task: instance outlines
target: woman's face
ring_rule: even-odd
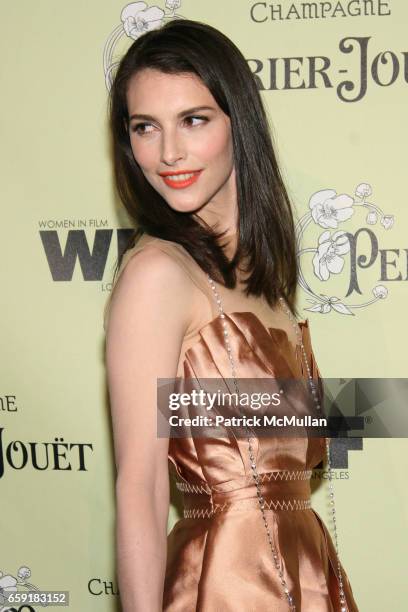
[[[197,76],[191,73],[168,74],[152,69],[143,69],[130,79],[127,94],[130,142],[134,157],[147,180],[152,186],[167,202],[170,207],[181,212],[194,212],[210,203],[208,215],[199,214],[208,222],[217,209],[221,212],[219,205],[230,207],[235,198],[235,178],[230,120],[219,107],[209,90]]]

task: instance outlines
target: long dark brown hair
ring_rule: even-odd
[[[243,55],[230,39],[213,27],[197,21],[177,19],[167,22],[162,28],[149,31],[135,40],[119,63],[110,92],[109,111],[115,182],[120,199],[137,227],[125,249],[131,248],[143,233],[181,244],[202,269],[228,288],[236,287],[236,267],[243,259],[247,276],[245,291],[247,295],[263,296],[272,308],[281,294],[285,298],[294,313],[297,281],[297,265],[294,223],[290,201],[284,184],[273,147],[269,124],[255,80]],[[152,68],[168,74],[192,73],[201,79],[231,123],[238,205],[237,249],[231,262],[226,256],[222,246],[222,234],[196,220],[193,213],[174,211],[164,199],[149,183],[134,158],[129,139],[129,117],[126,96],[129,79],[143,68]],[[117,264],[116,273],[121,263],[122,254]]]

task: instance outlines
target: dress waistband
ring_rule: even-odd
[[[183,492],[184,512],[184,518],[210,518],[220,513],[228,511],[236,511],[251,510],[259,507],[257,490],[252,474],[241,478],[220,483],[211,486],[205,481],[191,483],[184,480],[176,480],[176,487]],[[310,480],[313,470],[276,470],[259,474],[260,489],[265,501],[265,510],[304,510],[311,507],[311,497]]]

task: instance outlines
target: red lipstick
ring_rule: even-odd
[[[185,188],[191,185],[197,181],[199,177],[202,170],[181,170],[177,171],[168,171],[159,173],[166,185],[172,188],[176,189],[180,189]],[[181,178],[174,178],[179,177]]]

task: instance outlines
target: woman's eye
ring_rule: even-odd
[[[203,122],[209,121],[208,120],[208,118],[204,116],[189,116],[185,118],[185,121],[189,122],[194,120],[198,120],[198,123],[192,123],[193,126],[198,125],[199,125]]]
[[[145,123],[141,123],[133,125],[132,130],[132,132],[135,132],[141,135],[146,134],[144,133],[149,133],[151,130],[146,129],[146,127],[152,127],[151,124]]]
[[[131,128],[131,131],[136,133],[142,136],[143,135],[150,133],[155,129],[153,125],[145,122],[143,123],[134,124]],[[196,125],[200,125],[204,122],[208,122],[208,118],[204,116],[189,116],[185,117],[183,121],[192,127],[195,127]]]

